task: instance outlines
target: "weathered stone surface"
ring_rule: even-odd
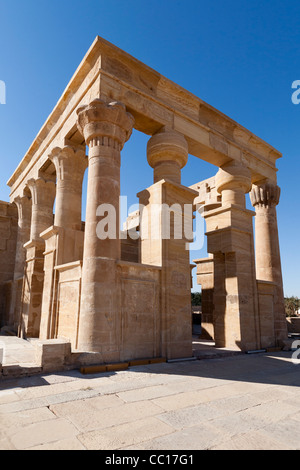
[[[256,276],[259,281],[266,281],[274,283],[274,292],[272,317],[268,322],[269,335],[273,332],[273,337],[269,341],[269,346],[275,345],[279,346],[283,345],[283,341],[287,338],[287,328],[285,312],[283,286],[278,231],[276,208],[279,202],[280,194],[280,189],[274,182],[266,181],[260,184],[254,185],[250,194],[251,201],[256,211],[255,223],[256,255]],[[265,312],[261,312],[262,322]]]
[[[35,345],[36,351],[36,363],[41,365],[44,372],[48,372],[63,369],[66,363],[71,355],[71,344],[66,341],[56,339],[52,340],[37,341]]]
[[[126,446],[139,444],[144,441],[146,441],[158,435],[164,435],[173,432],[173,428],[154,417],[148,417],[150,418],[145,418],[105,429],[92,431],[91,432],[79,435],[78,438],[88,450],[98,450],[105,449],[109,450],[118,449]]]
[[[10,440],[15,448],[18,450],[30,449],[31,447],[35,447],[42,444],[55,442],[63,439],[67,439],[78,434],[78,431],[72,423],[62,419],[51,419],[51,420],[40,423],[31,424],[25,428],[26,432],[22,429],[12,432],[10,436]]]

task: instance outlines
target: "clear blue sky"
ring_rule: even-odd
[[[55,105],[65,87],[96,36],[100,35],[190,91],[232,118],[281,151],[284,157],[278,161],[278,182],[282,189],[281,203],[278,207],[278,216],[285,294],[300,296],[299,276],[300,272],[299,234],[300,230],[299,206],[300,144],[300,106],[292,103],[292,82],[300,79],[300,2],[296,0],[279,1],[275,0],[217,0],[213,1],[193,0],[56,0],[0,0],[0,80],[5,81],[7,90],[6,105],[0,105],[0,130],[1,134],[0,155],[1,166],[0,199],[8,201],[9,193],[6,183]],[[136,202],[135,194],[152,183],[152,171],[146,161],[145,147],[148,138],[135,132],[122,154],[122,195],[128,195],[129,204]],[[183,172],[183,184],[190,185],[215,174],[216,168],[192,157]],[[194,258],[205,256],[205,248],[199,253],[193,253]]]

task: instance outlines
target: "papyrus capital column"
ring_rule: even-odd
[[[250,193],[250,197],[253,207],[264,208],[268,209],[269,208],[277,206],[279,202],[281,191],[280,187],[275,183],[269,182],[265,182],[259,185],[260,184],[253,185]]]
[[[82,259],[83,243],[84,234],[82,230],[81,214],[82,204],[82,184],[85,171],[87,167],[87,159],[85,150],[85,146],[81,147],[66,146],[62,148],[56,146],[48,157],[54,164],[56,171],[56,203],[54,221],[54,227],[53,224],[40,235],[45,240],[44,263],[44,279],[40,329],[40,338],[47,339],[55,337],[58,333],[59,321],[62,318],[57,317],[58,273],[55,267],[76,261]]]
[[[55,166],[57,179],[56,198],[56,205],[54,225],[58,227],[68,228],[76,230],[81,230],[82,184],[85,170],[86,170],[88,163],[84,149],[77,149],[70,146],[61,148],[57,147],[53,149],[49,157]]]
[[[24,277],[22,299],[21,317],[19,327],[19,333],[21,336],[34,337],[38,337],[40,332],[41,309],[43,288],[44,272],[44,257],[45,241],[40,237],[41,233],[53,225],[53,208],[56,191],[56,185],[52,180],[45,175],[45,178],[40,176],[36,179],[30,179],[27,183],[31,193],[32,199],[32,212],[31,221],[30,240],[25,244],[26,252],[26,272]]]
[[[37,179],[30,179],[27,183],[32,195],[32,208],[31,229],[30,236],[31,240],[41,240],[40,234],[50,226],[53,225],[53,207],[56,194],[56,185],[52,180],[48,180],[42,177],[38,177]]]
[[[24,275],[25,256],[26,252],[25,253],[24,244],[29,240],[30,236],[31,218],[31,208],[32,204],[30,198],[26,196],[17,196],[14,200],[18,210],[18,233],[16,253],[16,260],[15,265],[14,280]]]
[[[169,180],[181,184],[181,170],[186,164],[188,160],[188,145],[183,135],[171,129],[165,127],[149,139],[147,146],[147,157],[149,165],[154,169],[154,183],[155,183],[163,179]]]
[[[268,182],[264,182],[260,184],[253,185],[250,195],[250,199],[256,213],[255,222],[256,250],[256,265],[257,279],[272,282],[277,282],[279,275],[281,278],[281,268],[278,233],[276,206],[278,205],[280,196],[280,189],[276,183]]]
[[[131,136],[134,120],[130,113],[126,112],[126,107],[121,103],[116,102],[106,103],[99,99],[77,109],[78,118],[77,125],[84,138],[86,143],[89,147],[89,159],[86,222],[85,257],[104,256],[113,259],[120,259],[119,223],[120,172],[120,153],[125,143]],[[96,233],[97,221],[97,207],[108,203],[115,211],[116,235],[115,239],[99,240]]]
[[[120,332],[118,332],[119,318],[119,299],[117,287],[116,266],[116,260],[120,259],[121,251],[121,241],[119,237],[119,208],[120,186],[120,153],[125,143],[131,136],[134,120],[123,104],[116,102],[106,103],[99,99],[92,101],[89,105],[80,107],[77,111],[78,118],[77,125],[89,148],[89,162],[84,249],[80,318],[78,338],[78,349],[82,350],[102,353],[103,361],[120,361]],[[99,222],[99,207],[102,217],[106,209],[113,217],[113,233],[108,233],[106,238],[100,239],[97,232],[97,226]]]
[[[253,185],[250,195],[251,202],[255,209],[256,214],[255,221],[255,235],[256,241],[255,245],[256,257],[256,276],[259,281],[267,281],[275,284],[274,305],[274,327],[277,345],[283,340],[287,338],[287,332],[285,316],[284,299],[280,252],[276,206],[278,205],[280,197],[280,189],[275,182],[267,181],[263,181],[262,183]]]
[[[21,304],[22,281],[24,274],[26,262],[26,250],[24,247],[25,243],[29,240],[30,236],[31,216],[31,199],[26,196],[18,196],[13,200],[18,210],[18,227],[16,251],[14,273],[9,314],[9,323],[17,332],[19,321]]]

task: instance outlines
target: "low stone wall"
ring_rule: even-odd
[[[288,332],[291,333],[299,333],[300,335],[300,316],[298,317],[288,317],[287,320]]]

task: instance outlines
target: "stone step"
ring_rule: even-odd
[[[38,374],[42,372],[42,367],[38,365],[34,364],[17,364],[19,365],[14,364],[10,365],[8,364],[2,366],[2,377],[0,373],[0,378],[23,377],[30,376]]]

